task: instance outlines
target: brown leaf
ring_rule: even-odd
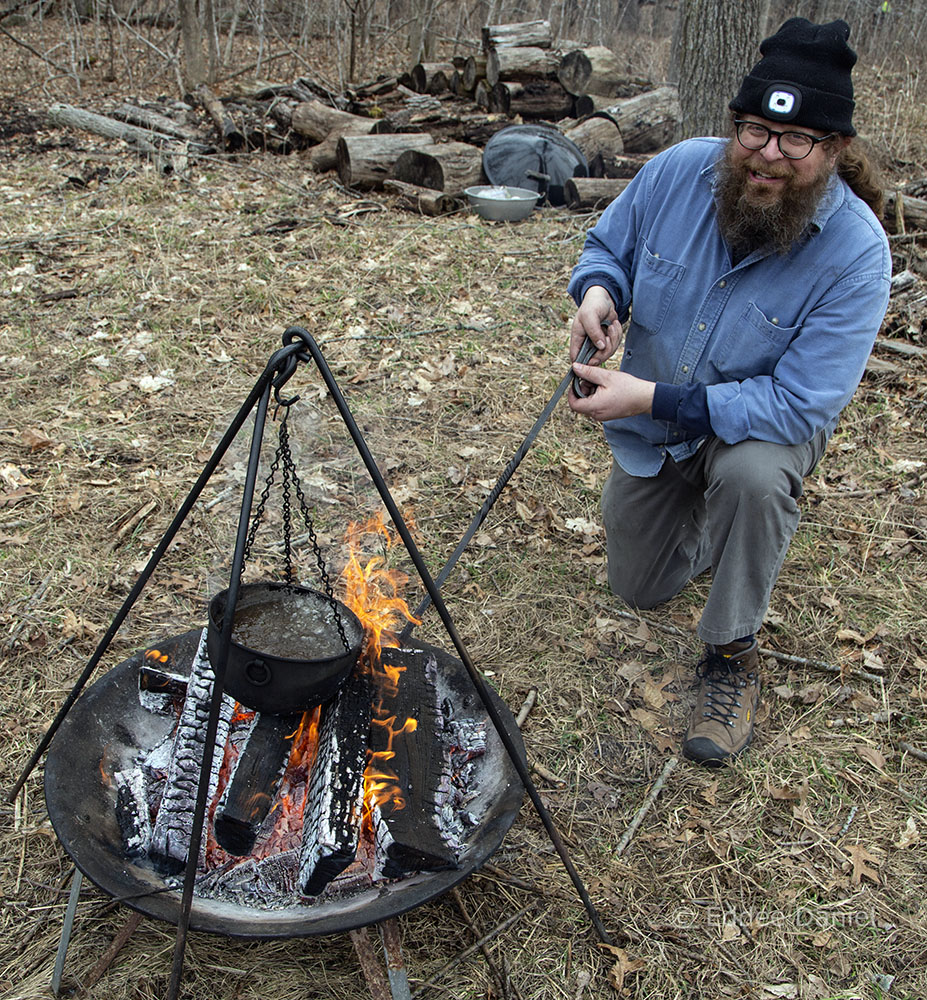
[[[851,883],[858,886],[864,877],[877,885],[881,883],[879,875],[875,868],[870,867],[870,863],[877,867],[881,861],[874,855],[868,851],[860,844],[855,844],[845,849],[852,865]]]
[[[647,732],[653,733],[659,722],[658,718],[654,713],[642,708],[634,708],[629,713]]]
[[[609,971],[608,976],[609,982],[619,995],[624,993],[624,986],[626,977],[635,973],[646,967],[646,959],[632,959],[625,950],[617,946],[600,943],[599,947],[616,958],[616,962]]]
[[[55,442],[41,431],[35,428],[27,428],[22,431],[21,440],[23,445],[33,451],[53,446]]]
[[[878,749],[865,744],[859,744],[854,746],[855,751],[859,757],[868,762],[878,771],[883,772],[886,764],[886,759]]]

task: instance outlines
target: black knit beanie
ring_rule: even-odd
[[[785,22],[776,33],[760,44],[762,57],[745,78],[737,95],[728,107],[735,112],[748,113],[770,120],[852,136],[856,134],[851,122],[854,106],[851,70],[858,58],[847,42],[851,29],[843,19],[818,26],[802,17],[793,17]]]

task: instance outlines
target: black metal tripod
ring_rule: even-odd
[[[80,694],[204,488],[253,408],[257,406],[218,655],[212,665],[215,675],[185,871],[169,991],[166,1000],[176,1000],[179,991],[209,788],[209,779],[229,653],[233,620],[241,583],[242,568],[249,545],[249,533],[263,434],[272,391],[279,404],[289,406],[296,398],[282,399],[279,393],[301,364],[314,361],[427,592],[419,613],[432,602],[492,722],[602,942],[612,942],[571,859],[561,837],[489,693],[486,682],[474,664],[441,596],[440,586],[485,517],[573,377],[569,371],[483,505],[437,581],[433,579],[318,345],[304,328],[292,326],[283,335],[283,347],[274,353],[174,518],[8,796],[12,803]]]

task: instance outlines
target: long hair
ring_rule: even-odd
[[[857,140],[853,140],[839,153],[836,163],[837,174],[848,184],[852,191],[868,205],[880,220],[884,213],[884,189],[878,169],[861,144]]]

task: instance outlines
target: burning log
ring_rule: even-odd
[[[475,146],[460,142],[448,142],[405,151],[398,157],[391,171],[393,178],[411,184],[445,192],[451,195],[459,195],[468,187],[480,183],[484,176],[482,169],[482,150]]]
[[[217,842],[225,850],[234,855],[245,856],[253,850],[258,832],[269,812],[274,801],[278,784],[285,770],[293,737],[299,726],[301,714],[276,715],[271,713],[255,713],[243,734],[237,757],[215,813],[214,830]]]
[[[348,187],[362,190],[381,187],[384,180],[388,178],[396,161],[402,153],[409,149],[420,149],[435,144],[431,134],[415,134],[357,135],[344,135],[339,138],[336,149],[337,170],[342,183]]]
[[[370,731],[371,767],[383,771],[381,783],[390,794],[381,795],[372,815],[377,861],[375,877],[396,878],[414,871],[437,871],[456,867],[459,841],[447,821],[446,807],[452,796],[453,773],[450,752],[441,739],[447,720],[440,704],[436,685],[437,661],[431,654],[416,677],[406,677],[405,686],[415,682],[421,686],[410,701],[417,706],[418,720],[406,720],[399,729],[395,729],[397,707],[387,693],[381,700]],[[411,696],[407,690],[403,699],[408,702]],[[413,740],[408,734],[411,730],[417,734]]]
[[[185,698],[187,690],[187,678],[167,671],[162,667],[167,665],[167,656],[155,647],[144,652],[144,661],[139,670],[138,681],[140,702],[147,710],[161,714],[172,714]]]
[[[333,701],[326,708],[319,734],[318,750],[312,771],[303,821],[303,838],[300,850],[299,882],[302,892],[308,896],[316,896],[355,859],[360,836],[366,755],[371,716],[371,688],[366,678],[356,670]]]
[[[125,852],[128,857],[141,857],[148,851],[152,836],[152,829],[149,809],[148,788],[144,771],[137,766],[129,769],[113,773],[117,792],[116,801],[116,815],[122,836]]]
[[[166,872],[177,873],[185,866],[193,825],[193,815],[205,743],[204,739],[215,677],[206,652],[206,632],[204,628],[199,647],[192,663],[185,701],[173,740],[173,747],[164,791],[152,833],[149,855],[157,867]],[[235,705],[232,699],[223,694],[217,734],[217,745],[224,745],[229,731],[229,724]],[[221,754],[215,754],[209,779],[209,800],[213,798],[217,787],[222,760]],[[207,841],[203,838],[203,851]]]

